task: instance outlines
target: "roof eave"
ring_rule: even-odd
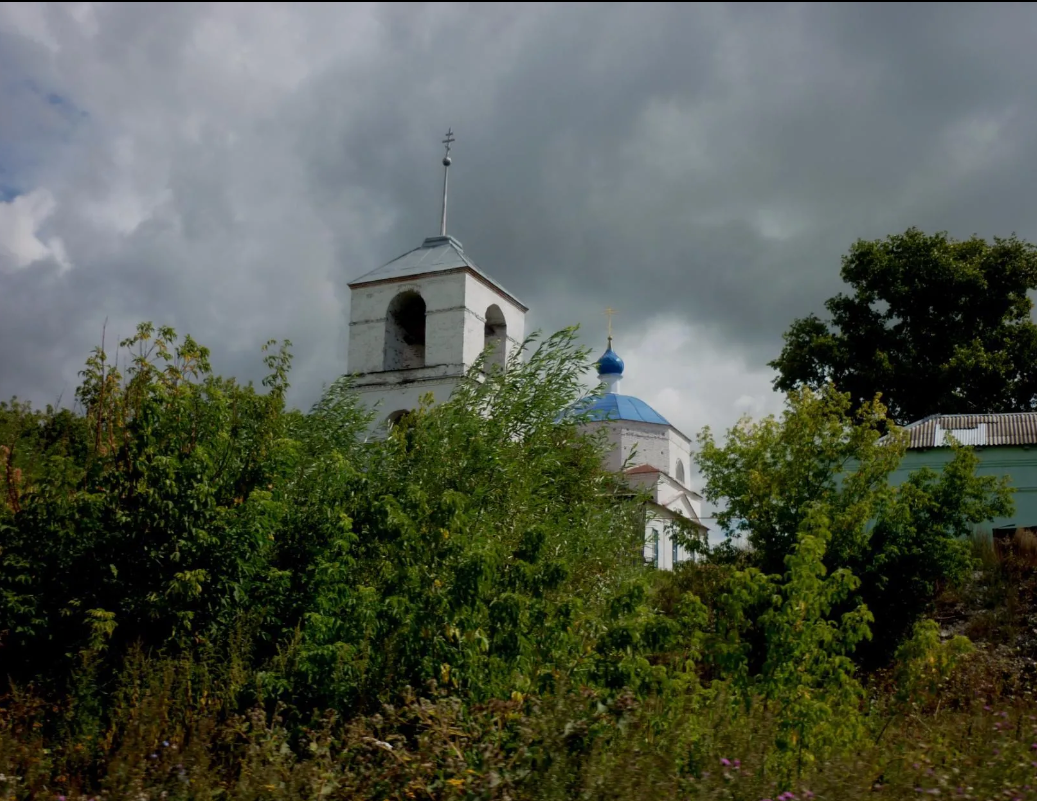
[[[484,275],[480,271],[469,266],[459,266],[442,270],[430,270],[419,273],[400,276],[373,277],[369,279],[362,277],[346,284],[350,289],[388,284],[411,282],[425,277],[466,273],[501,295],[517,307],[524,313],[528,312],[529,308],[509,292]]]

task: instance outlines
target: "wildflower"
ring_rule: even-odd
[[[989,705],[984,705],[983,710],[988,712],[992,710],[992,707]]]
[[[734,769],[739,769],[741,764],[739,759],[734,759],[732,764],[733,764]]]
[[[808,790],[804,790],[803,793],[803,798],[808,800],[814,798],[814,794],[812,791]]]
[[[171,745],[170,744],[168,740],[164,740],[162,743],[162,746],[167,748]]]
[[[1037,742],[1033,743],[1032,743],[1030,747],[1031,751],[1037,751]]]
[[[726,758],[721,758],[720,760],[720,764],[725,767],[730,767],[731,765],[731,761]]]

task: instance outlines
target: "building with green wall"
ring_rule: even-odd
[[[899,467],[891,476],[891,483],[898,486],[912,473],[925,466],[940,472],[954,454],[945,441],[948,433],[959,443],[973,447],[980,461],[977,471],[978,475],[1008,476],[1014,491],[1015,514],[1010,518],[999,518],[977,525],[975,529],[989,532],[996,529],[1037,528],[1037,413],[950,415],[933,415],[903,428],[909,437],[908,449]]]

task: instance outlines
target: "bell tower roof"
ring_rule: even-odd
[[[452,236],[427,237],[422,245],[355,279],[348,284],[351,289],[367,285],[403,281],[436,274],[466,272],[506,297],[525,312],[529,309],[495,280],[482,271],[464,252],[461,243]]]

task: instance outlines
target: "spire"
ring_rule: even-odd
[[[613,340],[611,327],[612,317],[616,310],[609,308],[605,311],[608,318],[608,330],[607,349],[597,362],[599,380],[607,385],[607,393],[618,394],[625,363],[612,349]]]
[[[442,162],[444,169],[443,196],[442,205],[441,228],[440,237],[446,237],[447,233],[446,223],[447,219],[447,200],[448,178],[448,171],[452,161],[449,155],[452,144],[455,140],[452,132],[452,128],[449,128],[443,143],[445,146],[445,153]]]

